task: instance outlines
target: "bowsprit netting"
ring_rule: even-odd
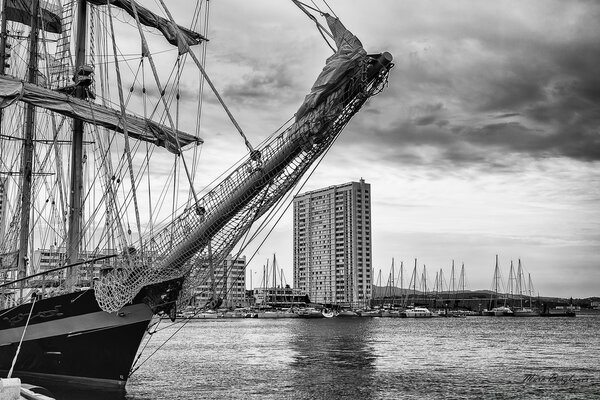
[[[327,64],[297,116],[297,120],[286,130],[259,149],[260,159],[251,156],[211,191],[169,225],[141,244],[139,249],[131,249],[120,257],[117,268],[99,280],[94,287],[97,300],[103,310],[113,313],[129,302],[145,286],[185,276],[187,288],[206,280],[210,263],[219,266],[254,223],[293,188],[313,163],[330,147],[351,118],[369,98],[380,91],[386,83],[389,70],[392,66],[390,53],[368,57],[357,39],[349,49],[348,31],[343,31],[338,42],[338,52],[328,59]],[[336,30],[340,32],[339,21],[334,20]],[[211,260],[208,253],[209,246],[211,250]]]

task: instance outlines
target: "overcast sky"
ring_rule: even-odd
[[[583,297],[600,295],[600,90],[600,3],[593,1],[467,1],[331,0],[327,2],[370,54],[389,50],[395,62],[387,89],[367,103],[343,133],[302,191],[363,179],[371,184],[374,284],[381,268],[385,285],[393,257],[397,268],[403,260],[408,277],[417,257],[420,270],[426,264],[430,283],[441,267],[448,281],[452,259],[458,267],[464,262],[468,289],[491,289],[496,253],[506,281],[510,262],[521,259],[526,272],[530,272],[537,295]],[[257,144],[294,114],[331,52],[310,20],[289,1],[211,0],[207,70],[253,144]],[[230,124],[207,119],[203,156],[205,181],[243,154],[243,144]],[[289,211],[248,267],[255,285],[262,275],[262,267],[275,252],[289,284],[292,280],[292,215]],[[176,15],[186,12],[181,2],[171,2]],[[207,96],[209,106],[215,100]]]

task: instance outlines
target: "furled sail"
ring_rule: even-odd
[[[40,27],[48,32],[55,33],[60,33],[62,28],[61,21],[61,11],[59,6],[45,1],[41,1],[40,4],[41,23]],[[32,0],[6,0],[5,16],[7,20],[18,22],[29,26],[31,22],[31,12]]]
[[[34,85],[4,76],[0,76],[0,110],[18,101],[22,101],[69,117],[81,119],[85,122],[103,127],[123,133],[123,120],[126,119],[127,132],[130,137],[149,142],[166,149],[175,154],[179,154],[181,149],[190,144],[194,143],[199,144],[204,142],[200,138],[162,125],[150,120],[135,116],[130,114],[124,115],[117,111],[107,107]]]
[[[319,76],[296,114],[296,121],[300,120],[308,111],[317,107],[320,103],[326,99],[328,95],[336,90],[345,82],[344,78],[352,73],[360,61],[366,57],[366,53],[359,39],[346,29],[339,19],[326,14],[326,19],[338,49],[333,55],[326,60],[326,64]]]
[[[135,6],[139,17],[140,23],[146,26],[158,29],[169,42],[170,43],[176,46],[178,45],[177,28],[180,30],[188,46],[196,45],[206,39],[200,34],[183,27],[177,25],[166,19],[155,14],[151,11],[143,7],[136,2]],[[133,17],[134,13],[132,5],[130,0],[108,0],[110,4],[123,10]],[[102,6],[107,4],[107,0],[87,0],[88,3],[98,6]]]

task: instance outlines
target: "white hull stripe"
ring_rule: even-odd
[[[74,335],[89,331],[106,329],[133,324],[144,321],[150,321],[153,314],[150,308],[144,304],[134,304],[123,308],[117,313],[108,313],[103,311],[99,311],[35,324],[28,326],[24,339],[26,341],[62,335]],[[19,342],[22,336],[24,327],[19,327],[15,328],[11,328],[0,331],[0,346],[8,345]]]

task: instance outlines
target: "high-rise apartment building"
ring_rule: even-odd
[[[358,182],[352,182],[297,195],[294,200],[294,287],[306,292],[312,302],[353,306],[365,306],[371,298],[372,289],[371,222],[371,204],[370,185],[362,179]]]

